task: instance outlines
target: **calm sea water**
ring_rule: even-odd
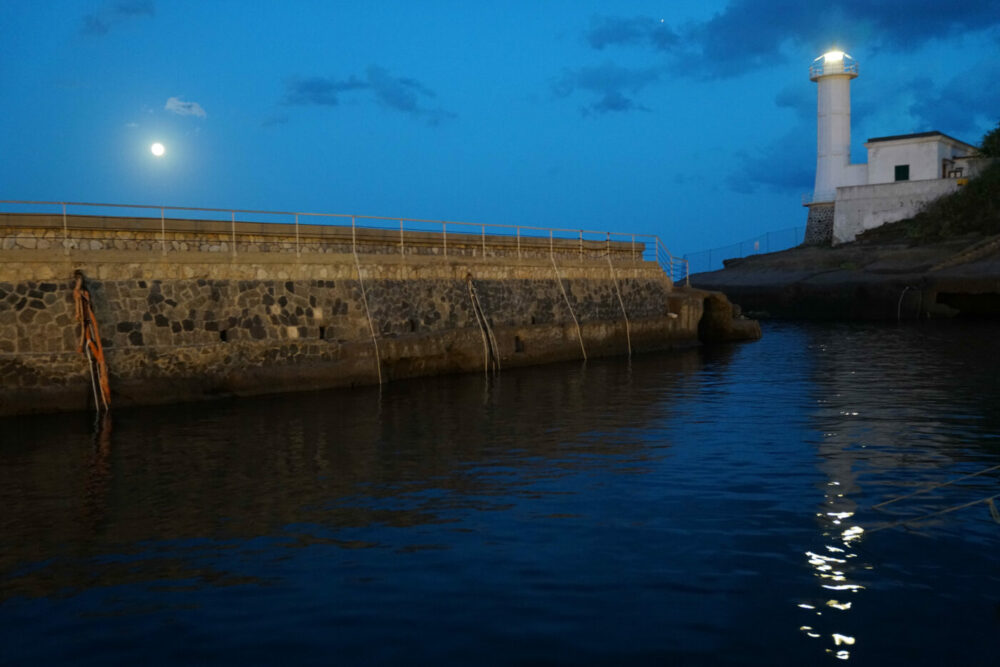
[[[422,379],[367,389],[116,411],[110,429],[95,437],[89,414],[0,420],[0,662],[7,664],[730,664],[995,665],[1000,658],[1000,529],[985,502],[904,525],[893,525],[1000,493],[1000,469],[880,507],[887,500],[1000,464],[1000,323],[936,326],[767,325],[759,343],[508,371],[489,381],[477,375]]]

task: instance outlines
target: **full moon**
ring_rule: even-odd
[[[151,145],[150,149],[152,154],[157,157],[163,156],[165,152],[165,148],[162,143],[156,142]]]

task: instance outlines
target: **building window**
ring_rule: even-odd
[[[909,165],[895,165],[895,181],[909,181]]]

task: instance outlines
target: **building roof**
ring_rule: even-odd
[[[913,139],[938,136],[968,147],[974,150],[976,147],[966,142],[962,141],[938,131],[928,131],[926,132],[914,133],[910,134],[896,135],[873,138],[869,138],[867,143],[882,142],[909,139]]]

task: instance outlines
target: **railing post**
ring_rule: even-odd
[[[64,253],[68,256],[70,249],[69,239],[68,236],[68,226],[66,208],[66,204],[62,202],[62,214],[64,230]]]
[[[610,232],[606,232],[606,249],[607,255],[610,261],[611,254],[610,249]]]
[[[485,228],[485,224],[483,224],[482,227],[482,256],[484,260],[486,256]]]
[[[351,216],[352,238],[352,254],[357,255],[356,244],[356,229],[355,216]],[[360,276],[360,269],[359,274]]]
[[[399,220],[400,228],[400,247],[401,257],[405,257],[404,238],[403,220],[401,219]]]
[[[517,241],[517,257],[519,261],[521,258],[521,247],[520,228],[518,225],[516,229]]]
[[[296,212],[295,217],[295,229],[296,247],[296,251],[297,257],[300,257],[300,248],[299,225],[299,216]]]
[[[162,254],[165,255],[166,253],[165,228],[165,211],[164,207],[161,207],[161,240]]]
[[[447,235],[446,222],[442,222],[443,234],[443,241],[444,257],[448,257],[447,242]]]
[[[554,249],[553,232],[550,228],[550,257],[554,259]]]
[[[235,258],[237,253],[236,244],[235,218],[235,212],[231,210],[231,219],[232,241],[232,253]]]
[[[580,260],[582,263],[583,259],[583,230],[580,230],[579,235],[579,248]]]
[[[631,235],[631,242],[632,248],[631,246],[632,259],[633,265],[636,261],[635,248],[635,234]]]

